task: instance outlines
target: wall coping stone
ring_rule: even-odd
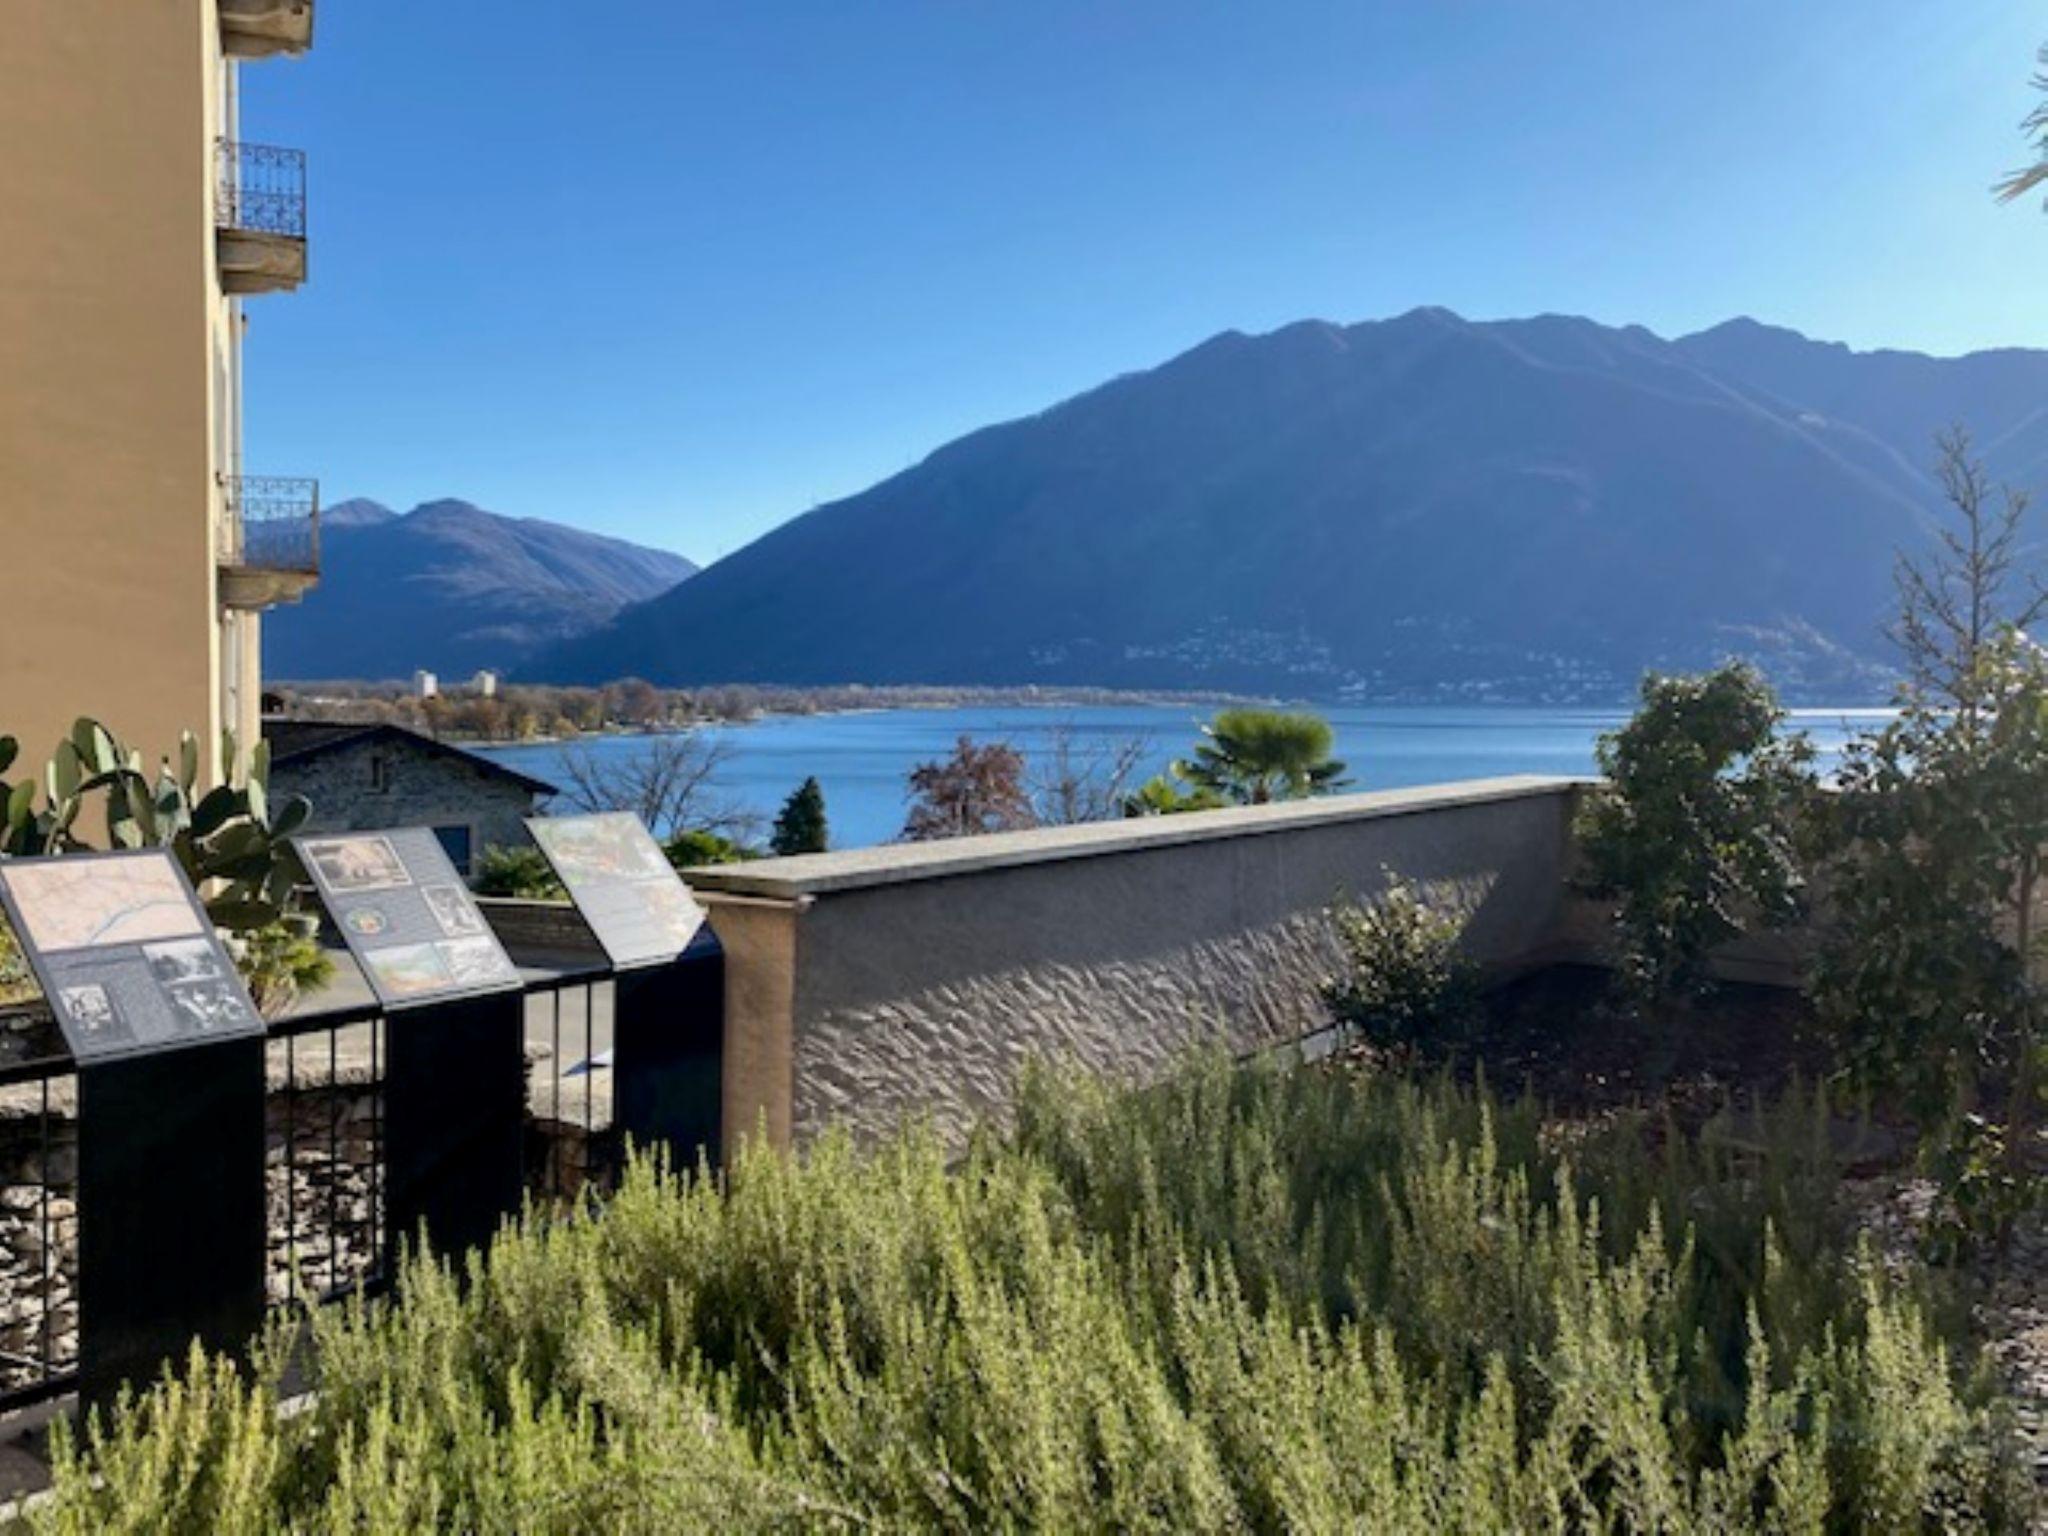
[[[1322,826],[1569,793],[1599,781],[1581,776],[1518,775],[1399,789],[1330,796],[1273,804],[1054,827],[691,868],[684,875],[692,888],[713,896],[724,894],[786,900],[1041,864],[1293,831]]]

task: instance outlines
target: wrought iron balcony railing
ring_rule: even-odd
[[[304,240],[306,233],[306,167],[304,150],[245,143],[223,139],[217,141],[215,225],[224,230]]]
[[[221,563],[231,569],[315,575],[319,568],[319,516],[317,480],[301,478],[229,477],[223,481],[228,522]]]

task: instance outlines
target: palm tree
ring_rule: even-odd
[[[1317,714],[1245,709],[1223,710],[1202,730],[1206,740],[1196,748],[1192,760],[1180,766],[1184,779],[1236,803],[1252,805],[1311,796],[1346,786],[1344,763],[1329,756],[1335,740],[1329,723]]]
[[[2048,103],[2036,107],[2023,122],[2023,130],[2034,137],[2039,157],[2034,165],[2011,174],[1996,184],[1995,191],[2001,201],[2011,201],[2048,182]],[[2048,93],[2048,47],[2043,47],[2037,56],[2045,69],[2036,74],[2032,82],[2036,90]]]

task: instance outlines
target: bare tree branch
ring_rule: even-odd
[[[615,739],[596,746],[581,742],[565,748],[560,759],[566,803],[581,811],[625,810],[636,815],[665,843],[685,831],[707,831],[739,840],[759,830],[760,817],[724,795],[718,779],[733,757],[732,743],[722,735],[695,729],[633,737],[626,743]]]
[[[1045,747],[1031,758],[1026,782],[1037,822],[1046,825],[1066,825],[1119,818],[1143,765],[1151,755],[1153,740],[1147,732],[1119,738],[1088,739],[1070,722],[1060,722],[1049,730]]]
[[[2027,575],[2023,599],[2010,593],[2020,552],[2019,541],[2030,498],[2012,486],[1993,487],[1960,426],[1938,433],[1936,477],[1954,518],[1938,530],[1938,549],[1924,562],[1899,553],[1893,568],[1899,611],[1886,633],[1905,655],[1907,675],[1914,688],[1974,720],[1981,701],[1985,658],[1992,643],[2009,630],[2024,630],[2048,611],[2048,592],[2037,576]]]

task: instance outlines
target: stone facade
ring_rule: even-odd
[[[393,726],[336,726],[305,722],[266,722],[266,739],[272,740],[271,794],[303,794],[314,807],[309,829],[318,833],[422,826],[436,830],[465,874],[488,847],[520,847],[528,841],[522,819],[534,815],[554,786],[510,771],[482,757]]]

